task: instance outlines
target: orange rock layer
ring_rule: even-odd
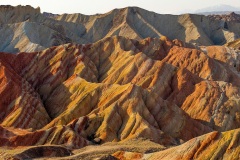
[[[92,44],[82,45],[67,44],[50,48],[40,52],[28,53],[20,53],[15,55],[4,53],[0,54],[0,134],[0,145],[13,148],[21,146],[46,145],[61,145],[71,149],[76,149],[94,143],[98,143],[96,139],[101,140],[101,143],[122,141],[137,138],[146,138],[165,146],[179,145],[184,142],[207,133],[213,134],[217,131],[221,132],[239,128],[240,124],[239,78],[238,71],[234,64],[238,62],[233,53],[225,47],[205,48],[198,50],[184,47],[184,44],[177,40],[171,41],[164,37],[157,39],[148,38],[140,41],[128,39],[123,37],[113,37],[104,39]],[[184,144],[190,144],[192,140]],[[237,154],[234,150],[231,154]],[[123,153],[116,153],[117,156]]]

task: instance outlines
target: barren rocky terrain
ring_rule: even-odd
[[[49,47],[67,43],[75,43],[80,44],[93,43],[104,38],[114,36],[123,36],[127,38],[139,40],[144,39],[149,37],[154,38],[158,38],[162,36],[166,36],[171,39],[177,39],[197,46],[202,45],[206,46],[213,45],[221,45],[235,40],[240,37],[240,32],[239,15],[233,13],[229,15],[220,16],[209,16],[189,14],[177,15],[163,15],[148,11],[140,8],[134,7],[113,10],[105,14],[88,15],[78,14],[69,14],[57,15],[46,13],[41,14],[40,8],[35,9],[30,6],[19,6],[15,7],[9,6],[0,6],[0,33],[2,38],[0,40],[0,51],[15,53],[22,52],[40,51]]]
[[[4,159],[145,159],[153,160],[162,159],[170,160],[187,159],[239,159],[240,151],[240,52],[238,47],[239,25],[238,21],[225,20],[214,17],[199,15],[160,15],[136,7],[130,8],[117,9],[105,14],[89,16],[79,14],[65,15],[41,14],[39,8],[35,9],[29,6],[0,6],[0,15],[1,32],[0,42],[0,157]]]

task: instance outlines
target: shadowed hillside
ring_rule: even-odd
[[[38,51],[50,47],[70,42],[82,44],[93,43],[103,38],[110,37],[115,35],[120,36],[124,36],[128,38],[140,40],[148,37],[157,38],[162,36],[166,36],[172,40],[177,39],[196,45],[221,45],[239,38],[240,32],[239,21],[230,21],[223,18],[213,18],[210,16],[196,15],[192,14],[176,15],[162,15],[139,8],[135,7],[131,7],[113,10],[105,14],[99,14],[90,16],[79,14],[65,14],[61,15],[41,14],[39,8],[35,9],[29,6],[19,6],[15,7],[9,6],[0,6],[0,26],[1,40],[0,51],[3,51],[16,53],[19,51],[23,52]]]

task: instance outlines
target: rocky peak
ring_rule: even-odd
[[[43,12],[43,15],[49,18],[54,18],[60,15],[56,14],[55,14],[47,12]]]
[[[235,13],[236,12],[230,12],[229,14],[217,15],[210,15],[209,17],[213,19],[227,21],[240,22],[240,15]]]
[[[33,7],[29,5],[23,6],[20,5],[16,6],[5,5],[1,5],[0,8],[0,23],[7,24],[11,23],[22,22],[28,20],[31,16],[36,15],[41,13],[40,11],[40,7],[34,8]]]
[[[236,16],[237,14],[234,12],[232,12],[228,15],[232,16]]]
[[[39,13],[40,13],[40,7],[34,8],[32,6],[28,5],[24,6],[20,5],[16,6],[6,5],[0,5],[0,12],[5,11],[19,10],[27,12],[25,11],[33,11]]]

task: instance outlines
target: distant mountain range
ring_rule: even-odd
[[[228,5],[215,5],[217,6],[212,6],[200,9],[193,12],[193,13],[198,14],[210,15],[213,14],[227,14],[231,12],[240,13],[240,7],[235,7]]]

